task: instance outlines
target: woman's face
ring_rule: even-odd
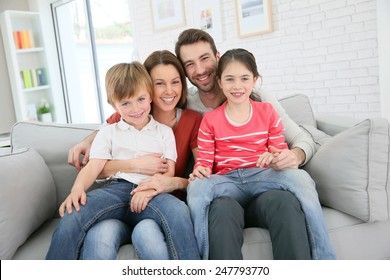
[[[181,97],[182,93],[182,84],[178,70],[172,65],[165,65],[159,64],[152,69],[150,73],[153,83],[154,90],[153,95],[153,108],[157,107],[162,110],[167,111],[174,110]]]

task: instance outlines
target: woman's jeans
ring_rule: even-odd
[[[313,259],[335,259],[335,255],[328,235],[317,193],[315,189],[315,184],[306,171],[299,169],[289,169],[281,171],[277,171],[271,168],[248,168],[244,169],[238,169],[223,175],[218,175],[214,174],[208,179],[197,179],[189,184],[188,188],[187,203],[190,209],[192,219],[194,226],[195,234],[202,259],[207,259],[209,254],[208,217],[209,205],[215,198],[224,196],[234,198],[243,206],[244,206],[253,198],[271,189],[279,189],[288,191],[294,194],[299,201],[305,214],[306,218],[307,230],[311,246],[312,254]]]
[[[170,258],[175,259],[199,259],[199,253],[196,245],[196,241],[193,234],[183,234],[183,232],[193,232],[193,228],[187,206],[181,201],[175,197],[169,194],[160,194],[154,197],[148,204],[145,210],[140,213],[134,213],[129,210],[129,202],[131,198],[130,192],[137,186],[124,180],[113,180],[105,185],[103,188],[97,189],[87,193],[87,202],[85,206],[81,206],[79,211],[73,210],[72,214],[65,214],[58,225],[53,235],[51,244],[46,259],[79,259],[85,237],[91,227],[100,222],[109,219],[119,219],[127,224],[133,229],[137,223],[144,219],[152,219],[162,228],[165,235],[169,250]]]

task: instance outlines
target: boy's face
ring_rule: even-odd
[[[216,83],[215,73],[216,73],[217,64],[219,57],[219,53],[215,56],[209,43],[204,41],[200,41],[189,45],[185,45],[181,46],[180,51],[180,58],[185,68],[186,73],[188,78],[193,85],[197,87],[200,91],[207,92],[214,90]]]
[[[120,101],[115,101],[113,107],[120,115],[123,120],[130,125],[135,127],[136,129],[141,130],[149,121],[149,116],[151,108],[151,98],[149,93],[145,88],[141,88],[135,92],[135,93],[132,97],[126,98]]]

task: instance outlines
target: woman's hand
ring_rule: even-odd
[[[162,157],[162,154],[154,153],[156,154],[151,154],[142,156],[135,159],[134,159],[137,169],[135,173],[138,173],[151,176],[160,173],[166,173],[168,170],[168,166],[167,159]]]
[[[155,174],[155,175],[141,182],[131,193],[133,195],[138,192],[149,190],[153,191],[148,194],[150,198],[151,198],[161,193],[169,193],[173,191],[178,189],[182,189],[180,182],[178,182],[180,178],[165,176],[161,174]]]

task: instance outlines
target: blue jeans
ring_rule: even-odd
[[[199,254],[194,235],[184,235],[182,231],[189,232],[194,231],[187,206],[177,198],[169,194],[160,194],[154,197],[148,204],[145,210],[140,213],[134,213],[129,210],[129,202],[131,199],[130,191],[137,185],[121,180],[114,180],[107,184],[102,188],[91,191],[87,195],[87,202],[85,206],[81,206],[79,211],[74,210],[72,214],[65,214],[58,225],[53,235],[46,259],[76,259],[80,258],[80,254],[86,234],[92,226],[102,221],[109,219],[117,219],[123,221],[132,228],[140,221],[144,219],[152,219],[163,229],[167,242],[171,259],[199,259]],[[83,257],[87,259],[86,252],[84,247]]]
[[[271,189],[280,189],[288,191],[294,194],[299,201],[305,214],[308,234],[312,252],[313,259],[335,259],[335,255],[328,235],[317,193],[315,189],[315,184],[306,171],[299,169],[290,169],[281,171],[277,171],[270,168],[266,169],[262,168],[248,168],[235,170],[223,175],[213,175],[208,179],[197,179],[189,184],[188,188],[187,201],[191,214],[198,246],[202,259],[207,259],[209,253],[208,222],[208,217],[209,205],[215,198],[224,196],[234,198],[243,206],[244,206],[253,198]]]
[[[80,256],[80,259],[89,260],[113,260],[117,259],[117,254],[119,249],[121,245],[126,244],[131,242],[131,236],[132,232],[130,227],[125,223],[119,220],[113,219],[109,219],[100,222],[91,227],[87,233],[85,237],[82,249]],[[142,223],[143,221],[138,222]]]

